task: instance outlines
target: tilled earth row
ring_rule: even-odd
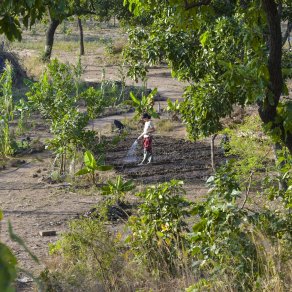
[[[153,140],[153,163],[146,165],[138,166],[138,161],[142,160],[143,152],[142,146],[139,145],[136,152],[137,159],[135,163],[129,163],[125,162],[125,158],[130,147],[135,138],[134,136],[130,136],[111,149],[107,150],[107,154],[106,158],[108,163],[114,166],[117,171],[126,177],[134,179],[144,184],[149,184],[163,182],[173,179],[183,180],[189,183],[201,183],[205,182],[212,172],[210,156],[211,149],[209,144],[201,142],[197,142],[195,143],[181,139],[176,139],[163,136],[155,136]],[[215,152],[215,158],[217,162],[222,159],[222,151],[216,147]]]

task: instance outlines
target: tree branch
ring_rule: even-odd
[[[211,2],[211,0],[203,0],[196,2],[189,3],[188,0],[184,0],[185,5],[185,9],[187,10],[191,9],[195,7],[201,7],[199,6],[209,5]]]

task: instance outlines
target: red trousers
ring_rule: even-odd
[[[143,138],[143,147],[145,150],[150,152],[151,150],[152,152],[152,137],[145,137],[147,138]]]

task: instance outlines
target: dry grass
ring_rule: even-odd
[[[168,119],[161,119],[157,121],[156,120],[155,125],[156,127],[158,132],[160,133],[169,132],[173,131],[175,126],[175,122],[172,121]]]
[[[30,55],[32,56],[28,56],[25,58],[23,58],[22,62],[24,66],[26,69],[28,76],[34,79],[38,79],[41,75],[43,72],[45,68],[45,64],[42,62],[40,57],[38,56]]]

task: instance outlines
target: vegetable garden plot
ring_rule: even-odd
[[[143,183],[156,183],[168,181],[172,179],[179,179],[191,183],[202,183],[212,174],[210,155],[210,145],[200,142],[193,143],[182,139],[177,139],[161,136],[155,136],[153,139],[153,146],[154,162],[151,164],[143,166],[138,166],[137,163],[124,163],[124,159],[131,144],[135,139],[135,137],[130,136],[125,140],[121,141],[117,146],[107,151],[106,157],[107,163],[114,166],[117,171],[129,178],[135,179]],[[219,149],[215,149],[215,160],[219,164],[223,157],[222,151]],[[140,160],[142,159],[143,151],[141,146],[138,146],[137,152]]]

